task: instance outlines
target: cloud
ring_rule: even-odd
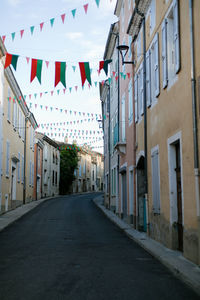
[[[8,3],[12,6],[16,6],[22,2],[21,0],[8,0]]]
[[[65,34],[66,38],[70,39],[71,40],[75,40],[83,37],[83,33],[81,32],[70,32]]]

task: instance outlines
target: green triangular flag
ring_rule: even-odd
[[[37,93],[34,94],[35,98],[37,97]]]
[[[97,87],[97,81],[93,82],[95,83],[95,87]]]
[[[11,32],[12,40],[13,42],[15,37],[15,32],[13,32],[12,34]]]
[[[50,21],[51,26],[52,28],[55,20],[55,19],[56,18],[54,18],[50,19]]]
[[[69,87],[69,90],[71,94],[72,88],[73,87]]]
[[[75,18],[76,10],[77,9],[74,9],[70,12],[72,12],[73,18]]]
[[[60,90],[61,89],[57,90],[57,94],[59,95],[60,91]]]
[[[97,5],[98,8],[99,6],[100,0],[95,0]]]
[[[35,26],[31,26],[30,28],[31,34],[32,36],[34,31]]]

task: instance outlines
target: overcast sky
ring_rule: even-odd
[[[101,114],[101,107],[99,93],[99,86],[95,87],[95,83],[107,78],[102,70],[100,77],[97,72],[99,65],[99,61],[103,59],[104,50],[111,23],[117,21],[114,11],[116,0],[100,0],[99,9],[95,0],[1,0],[0,19],[0,36],[6,35],[5,45],[9,53],[20,55],[18,60],[17,71],[14,73],[24,96],[32,93],[31,100],[27,97],[27,103],[32,102],[32,110],[38,123],[57,123],[85,119],[79,115],[69,115],[53,109],[53,112],[46,110],[44,106],[61,108],[62,110]],[[65,95],[63,93],[63,86],[60,82],[54,90],[54,82],[55,70],[54,61],[66,61],[67,65],[66,76],[66,83],[67,89]],[[42,73],[42,84],[40,85],[37,78],[30,84],[31,63],[27,64],[26,57],[44,59]],[[83,91],[81,86],[81,80],[78,62],[88,62],[90,63],[92,84],[90,90],[87,83]],[[86,122],[80,126],[77,124],[72,127],[66,126],[66,129],[81,130],[99,130],[97,122],[90,123]],[[59,97],[55,91],[53,98],[50,94],[50,91],[60,89]],[[45,97],[39,98],[39,93],[47,91],[49,92]],[[63,24],[60,16],[65,13],[66,14],[64,24]],[[88,10],[86,15],[83,6],[88,3]],[[49,21],[53,18],[55,18],[52,28]],[[20,30],[25,30],[22,39],[20,36]],[[40,31],[40,23],[44,22],[43,30]],[[72,10],[76,9],[75,17],[73,19]],[[35,26],[31,36],[30,26]],[[13,42],[11,33],[16,32]],[[49,65],[47,69],[45,61],[49,61]],[[72,66],[77,67],[74,73]],[[69,87],[72,87],[72,93],[69,92]],[[98,146],[104,144],[101,142],[96,144]],[[78,86],[77,93],[74,86]],[[36,98],[32,95],[38,94]],[[43,105],[42,110],[39,105]],[[37,109],[34,107],[37,103]],[[78,140],[82,143],[85,141]],[[92,141],[88,139],[87,142]]]

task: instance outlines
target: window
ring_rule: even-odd
[[[29,186],[31,186],[32,170],[32,163],[30,160],[29,167]]]
[[[19,160],[17,164],[18,169],[17,170],[17,175],[18,179],[17,177],[19,183],[20,181],[20,152],[18,152],[18,158]]]
[[[81,163],[79,166],[79,177],[81,177]]]
[[[128,40],[129,51],[128,54],[129,60],[133,59],[132,58],[132,36],[129,35]]]
[[[122,124],[121,128],[122,132],[122,141],[125,142],[126,138],[126,125],[125,120],[126,122],[125,115],[125,94],[123,94],[122,99]]]
[[[32,188],[34,185],[34,163],[32,163]]]
[[[153,212],[156,213],[160,213],[160,181],[159,160],[159,156],[158,147],[156,150],[155,148],[151,151],[152,169],[152,192],[153,208]]]
[[[124,33],[124,1],[122,0],[121,14],[121,18],[122,30]]]
[[[7,116],[7,120],[10,121],[11,117],[11,90],[9,86],[8,88],[8,105]]]
[[[57,185],[57,172],[55,172],[55,185]]]
[[[163,88],[167,88],[167,85],[171,86],[174,82],[175,77],[178,72],[179,72],[180,68],[180,60],[179,37],[179,19],[178,4],[178,0],[174,0],[170,9],[165,19],[162,24],[162,77],[163,83],[162,81]]]
[[[160,88],[159,71],[159,47],[158,34],[157,32],[150,47],[146,54],[146,81],[147,101],[147,106],[149,106],[152,104],[156,103],[158,97],[160,92]]]
[[[25,157],[21,156],[21,182],[23,185],[24,181],[24,158]]]
[[[129,97],[129,125],[132,123],[133,119],[133,101],[132,92],[133,94],[132,87],[132,78],[129,83],[129,87],[128,91]]]
[[[134,78],[134,92],[135,108],[135,122],[139,121],[138,120],[138,75],[136,74]]]
[[[53,186],[54,184],[54,170],[53,170],[52,183]]]
[[[10,143],[7,139],[6,146],[6,176],[9,177],[9,166],[10,152]]]
[[[142,116],[144,112],[144,96],[143,79],[143,62],[142,62],[138,72],[138,108],[139,116]]]
[[[141,41],[141,30],[139,34],[138,33],[137,43],[136,41],[137,47],[137,60],[139,60],[142,54]]]
[[[155,0],[151,0],[150,9],[150,36],[153,32],[155,27],[156,19],[156,2]]]

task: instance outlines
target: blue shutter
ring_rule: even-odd
[[[155,95],[157,98],[160,92],[160,88],[159,75],[159,38],[158,33],[156,33],[155,40],[154,48],[155,50],[155,64],[154,68],[155,72]]]
[[[179,2],[178,0],[174,0],[173,2],[173,6],[174,24],[174,37],[175,55],[175,69],[176,73],[178,73],[180,69],[180,46],[179,29]]]
[[[162,74],[163,88],[167,87],[168,81],[168,76],[167,59],[167,20],[165,19],[162,24]]]
[[[135,107],[135,122],[139,121],[138,120],[138,78],[137,73],[134,78],[134,91]]]
[[[143,76],[144,78],[143,69],[143,64],[142,62],[140,69],[140,73],[139,78],[140,76],[139,85],[139,103],[140,109],[139,107],[140,113],[140,115],[143,115],[144,113],[144,83]]]
[[[156,213],[160,213],[160,188],[159,171],[159,155],[158,151],[154,151],[152,155],[152,190],[153,208],[153,212]]]
[[[148,108],[151,104],[151,74],[150,70],[151,70],[150,60],[150,56],[151,54],[149,49],[148,52],[146,54],[146,92],[147,102],[147,106]]]

